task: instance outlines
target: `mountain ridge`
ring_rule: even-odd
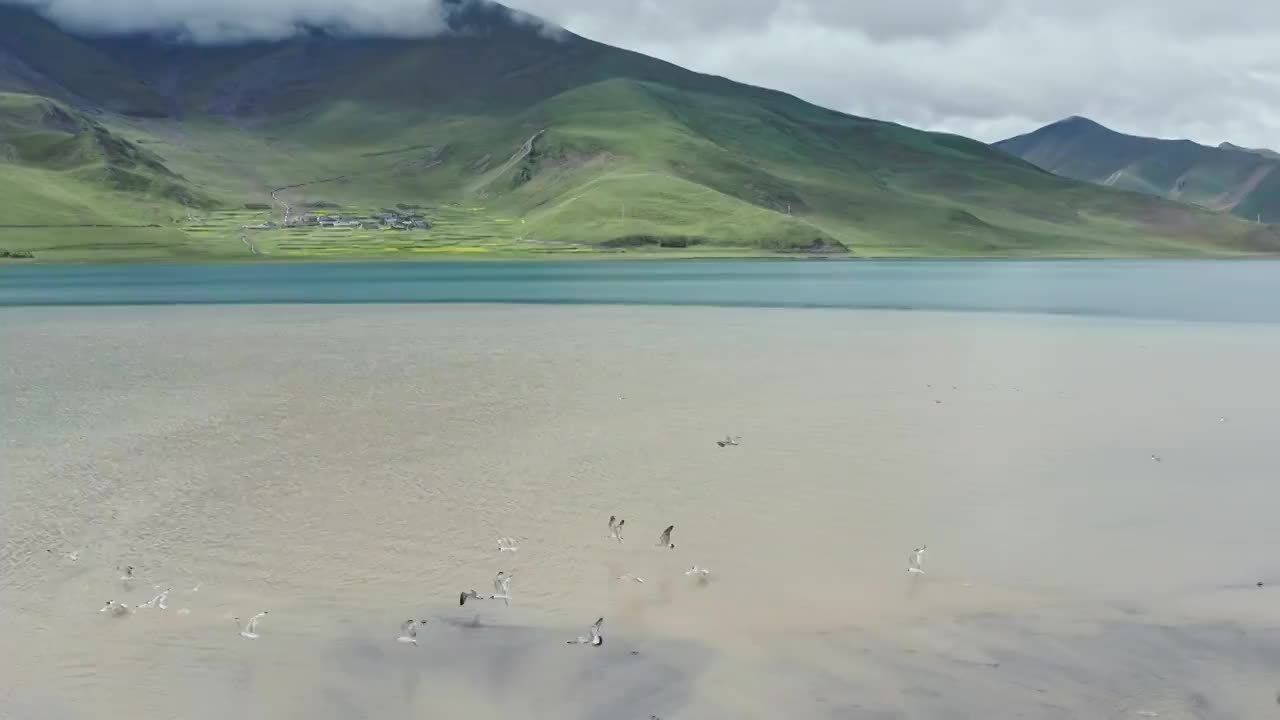
[[[195,46],[152,35],[84,37],[64,32],[30,10],[0,4],[0,89],[12,97],[42,99],[92,121],[169,172],[145,171],[172,187],[139,183],[132,189],[87,181],[51,164],[21,168],[25,194],[45,192],[53,199],[82,192],[99,217],[157,224],[166,239],[93,242],[94,247],[128,246],[124,256],[431,257],[441,254],[535,254],[685,249],[689,254],[770,252],[878,255],[1187,255],[1274,252],[1280,248],[1276,231],[1134,193],[1105,190],[1055,176],[982,142],[823,109],[783,92],[745,85],[542,26],[489,1],[454,0],[459,31],[420,39],[349,36],[313,29],[290,39]],[[51,235],[0,233],[0,250],[18,246],[45,258],[78,257],[74,244]],[[419,207],[431,230],[390,234],[366,226],[368,220],[398,206]],[[338,208],[343,231],[273,226],[298,217],[292,209],[318,205]],[[90,155],[93,172],[113,172],[109,156]],[[14,115],[11,125],[31,131],[30,116]],[[30,216],[40,215],[36,197],[26,201]]]
[[[1232,214],[1247,220],[1265,223],[1280,222],[1280,155],[1265,149],[1249,149],[1226,142],[1214,147],[1187,140],[1152,138],[1118,132],[1087,118],[1072,116],[1025,134],[994,143],[996,147],[1064,177],[1149,194]]]
[[[1245,152],[1260,155],[1275,159],[1280,159],[1280,153],[1266,148],[1249,148],[1241,146],[1228,142],[1222,142],[1217,146],[1219,149]]]

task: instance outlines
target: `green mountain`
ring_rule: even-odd
[[[691,254],[826,253],[868,255],[1183,255],[1268,253],[1280,250],[1278,230],[1138,193],[1119,192],[1055,176],[981,142],[828,111],[788,95],[709,76],[538,25],[486,0],[447,0],[449,33],[417,40],[356,37],[317,27],[283,41],[202,47],[150,36],[91,38],[66,33],[29,10],[0,6],[0,249],[31,251],[39,258],[414,256],[626,252]],[[337,224],[272,227],[310,212],[338,216]],[[430,223],[428,230],[373,219],[394,212]]]
[[[1085,118],[1073,117],[1049,125],[1030,133],[999,142],[995,146],[1049,171],[1066,177],[1159,196],[1265,223],[1280,222],[1280,156],[1269,150],[1249,149],[1225,143],[1213,148],[1185,140],[1167,140],[1128,135],[1116,132]]]

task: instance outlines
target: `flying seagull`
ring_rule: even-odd
[[[509,606],[510,594],[510,583],[513,576],[500,570],[495,577],[494,582],[495,594],[491,595],[489,599],[499,599],[503,600],[505,604]]]
[[[410,619],[403,622],[401,628],[400,635],[397,639],[397,642],[417,645],[417,627],[420,624],[425,626],[427,620],[417,621]]]
[[[269,613],[266,611],[262,611],[250,619],[247,624],[241,627],[239,618],[234,618],[239,629],[240,627],[240,635],[247,639],[258,639],[259,635],[257,632],[257,625],[260,618],[264,617]]]
[[[506,551],[513,552],[518,551],[518,547],[515,543],[514,539],[510,537],[500,537],[497,542],[498,549],[501,553]]]
[[[604,618],[601,617],[590,627],[588,636],[578,636],[575,640],[567,641],[567,644],[589,644],[593,646],[599,646],[603,644],[603,637],[600,632]]]
[[[615,517],[611,515],[609,524],[610,530],[610,537],[622,543],[622,530],[625,520],[617,520],[615,523]]]
[[[1157,462],[1162,462],[1162,457],[1159,456],[1153,453],[1150,457],[1151,460]]]
[[[908,567],[908,572],[911,573],[923,574],[922,563],[924,554],[927,549],[927,545],[923,545],[913,550],[909,556]]]
[[[468,590],[460,593],[459,600],[459,605],[463,606],[468,599],[472,599],[477,600],[485,598],[479,594],[473,589]]]
[[[722,448],[730,446],[738,446],[741,438],[740,436],[727,436],[722,440],[717,441],[717,445]]]
[[[675,545],[671,543],[671,534],[674,528],[674,525],[669,525],[661,534],[656,544],[658,546],[664,546],[674,550]]]
[[[163,610],[168,608],[166,602],[170,589],[166,589],[148,601],[137,607],[149,609],[156,608]]]
[[[705,578],[710,575],[710,571],[695,564],[685,571],[685,575],[690,576],[695,576],[701,578]]]
[[[122,616],[130,614],[133,611],[125,604],[109,600],[98,612],[109,612],[114,616]]]
[[[626,581],[627,580],[642,584],[645,582],[643,578],[628,573],[621,575],[617,579]]]

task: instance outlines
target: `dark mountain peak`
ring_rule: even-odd
[[[548,27],[544,21],[537,17],[508,7],[492,0],[441,0],[441,7],[446,25],[451,32],[467,34],[488,34],[498,31],[525,30]]]
[[[1079,115],[1073,115],[1045,126],[1038,131],[1055,133],[1064,132],[1075,134],[1090,133],[1115,133],[1117,132],[1089,118]]]
[[[1071,115],[1050,125],[1052,126],[1065,126],[1078,127],[1105,128],[1100,123],[1081,115]]]
[[[1083,116],[1073,115],[1022,134],[995,142],[992,146],[1027,160],[1029,153],[1050,143],[1056,146],[1073,141],[1081,137],[1112,132],[1103,126]]]

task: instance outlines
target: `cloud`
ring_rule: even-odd
[[[531,14],[517,17],[553,37],[561,27],[596,40],[650,54],[690,68],[785,91],[838,110],[995,140],[1074,114],[1085,115],[1121,131],[1215,143],[1226,140],[1249,146],[1280,147],[1280,14],[1280,3],[1249,0],[784,0],[507,0],[507,4]],[[368,35],[425,36],[446,32],[459,3],[483,3],[488,0],[18,0],[44,9],[55,20],[85,32],[155,31],[203,42],[282,37],[315,26]]]
[[[87,34],[149,33],[167,35],[179,41],[207,44],[279,39],[317,28],[354,35],[384,37],[426,37],[458,29],[456,21],[477,8],[493,12],[504,12],[509,19],[537,27],[550,37],[563,31],[547,25],[534,15],[516,10],[508,11],[488,0],[9,0],[34,7],[64,28]]]
[[[590,38],[651,54],[694,69],[782,90],[839,110],[995,140],[1074,114],[1086,115],[1122,131],[1216,143],[1225,139],[1256,146],[1280,146],[1280,15],[1280,4],[1238,0],[907,0],[513,0],[519,6]]]

